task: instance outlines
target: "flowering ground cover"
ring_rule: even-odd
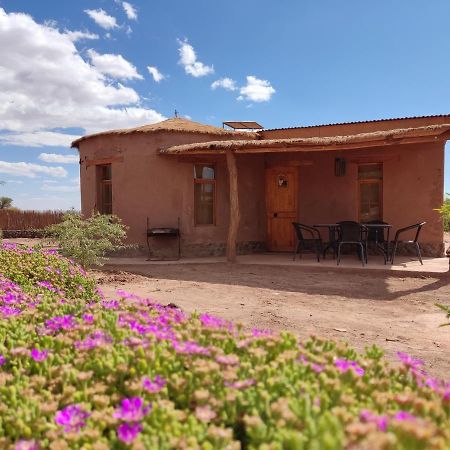
[[[54,253],[3,245],[0,249],[0,448],[25,449],[168,449],[172,448],[235,449],[450,449],[450,384],[427,376],[421,361],[400,352],[398,368],[388,366],[379,349],[373,347],[361,355],[344,345],[312,337],[300,342],[293,334],[243,329],[239,326],[206,314],[186,315],[181,309],[161,306],[151,299],[144,299],[125,292],[118,292],[115,298],[105,298],[86,273],[75,264]]]

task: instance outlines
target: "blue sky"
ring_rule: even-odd
[[[450,113],[450,26],[450,2],[443,0],[428,2],[421,0],[347,0],[343,3],[332,0],[286,0],[282,2],[246,0],[226,4],[209,0],[172,1],[154,0],[79,0],[75,2],[48,0],[0,0],[0,175],[6,184],[0,187],[0,195],[12,196],[16,207],[46,209],[79,207],[78,166],[75,152],[67,145],[73,137],[105,129],[138,125],[173,116],[174,110],[194,120],[220,126],[223,120],[256,120],[268,128],[396,117]],[[446,150],[446,191],[450,192],[450,151]]]

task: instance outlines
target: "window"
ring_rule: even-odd
[[[383,218],[382,198],[383,166],[380,162],[375,164],[365,164],[358,167],[359,202],[359,220],[362,222],[368,222],[374,220],[382,220]]]
[[[194,211],[195,225],[215,225],[215,198],[216,190],[215,167],[211,165],[195,164],[194,167]]]
[[[97,199],[98,209],[101,214],[112,214],[112,173],[111,164],[104,165],[100,165],[96,166],[97,174]]]

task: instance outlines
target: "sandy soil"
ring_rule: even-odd
[[[352,346],[360,350],[375,343],[386,351],[388,358],[395,362],[396,351],[404,351],[424,360],[431,373],[444,378],[450,378],[450,327],[438,328],[445,320],[445,315],[433,305],[438,302],[450,305],[450,277],[446,275],[438,277],[402,278],[378,272],[360,273],[303,268],[253,265],[230,265],[218,263],[214,264],[204,264],[129,266],[122,267],[123,272],[97,272],[98,281],[106,294],[113,295],[117,289],[124,289],[145,297],[151,297],[164,304],[174,303],[189,313],[196,310],[213,314],[252,327],[291,331],[305,338],[311,334],[348,341]]]

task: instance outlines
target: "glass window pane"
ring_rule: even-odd
[[[369,183],[360,183],[360,221],[365,222],[376,220],[382,220],[381,195],[381,182],[373,182]]]
[[[211,180],[215,179],[215,170],[213,166],[204,165],[200,165],[196,164],[195,166],[194,164],[194,178],[197,179],[211,179]]]
[[[194,199],[195,219],[195,223],[201,225],[214,224],[214,197],[215,185],[211,183],[194,183]]]

